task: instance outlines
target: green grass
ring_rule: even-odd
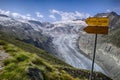
[[[10,43],[18,47],[27,52],[34,53],[43,58],[50,63],[58,65],[67,66],[71,66],[69,65],[64,62],[63,62],[54,56],[49,53],[45,51],[30,44],[28,44],[24,42],[22,42],[17,39],[13,36],[9,34],[5,33],[0,33],[0,39],[7,42],[8,43]],[[8,50],[9,51],[10,51],[9,47]],[[13,54],[14,55],[12,52],[11,55]],[[5,48],[7,47],[6,45]],[[14,51],[13,48],[12,50]]]
[[[60,80],[79,80],[74,78],[68,74],[64,72],[64,73],[59,71],[56,67],[53,66],[57,64],[50,63],[46,60],[45,59],[40,57],[33,53],[27,52],[11,44],[4,43],[6,44],[1,44],[6,52],[10,54],[8,55],[11,55],[11,57],[7,59],[3,62],[4,66],[5,66],[3,71],[1,72],[0,73],[0,79],[3,80],[28,80],[29,78],[28,74],[27,76],[27,72],[26,70],[31,67],[33,68],[37,68],[41,70],[42,71],[44,75],[46,80],[56,80],[56,78],[60,78]],[[1,39],[0,42],[1,43],[2,43]],[[59,67],[61,67],[60,65]],[[69,65],[68,67],[70,67]]]
[[[46,74],[44,75],[46,76],[45,79],[48,80],[55,80],[53,79],[62,80],[81,80],[77,78],[74,78],[70,75],[68,74],[64,71],[52,71],[54,72],[49,72]]]
[[[7,35],[9,34],[2,34],[4,33],[0,34],[0,46],[2,46],[1,50],[2,49],[3,50],[11,56],[12,57],[7,58],[3,63],[4,67],[2,71],[0,71],[0,80],[30,80],[31,78],[32,77],[28,75],[28,68],[35,68],[39,69],[42,73],[44,77],[45,80],[88,80],[86,79],[89,78],[84,75],[89,75],[89,71],[83,70],[82,69],[80,74],[79,74],[76,72],[80,70],[78,69],[76,69],[67,64],[60,60],[55,57],[47,52],[38,48],[34,46],[20,41],[15,39],[15,37],[11,36]],[[64,69],[67,68],[67,70]],[[103,77],[105,77],[104,75]],[[97,80],[99,80],[98,78]],[[109,78],[108,80],[110,80]],[[83,74],[84,73],[86,74]]]
[[[32,61],[28,58],[30,58],[30,53],[24,51],[11,44],[9,44],[5,43],[7,44],[2,44],[4,50],[8,53],[10,53],[8,54],[12,56],[11,57],[7,59],[3,62],[4,66],[5,66],[4,69],[0,74],[0,80],[27,80],[28,79],[26,75],[27,73],[26,74],[25,70],[29,65],[29,61]],[[11,53],[15,55],[14,56],[12,55],[11,54]],[[0,41],[1,44],[3,42],[1,41]]]

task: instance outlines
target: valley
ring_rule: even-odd
[[[21,21],[23,22],[14,19],[8,16],[4,15],[0,15],[0,35],[1,39],[2,39],[15,45],[18,46],[22,47],[23,46],[18,44],[21,42],[24,42],[32,45],[39,48],[44,49],[47,53],[51,55],[51,53],[54,57],[58,58],[68,64],[75,68],[79,69],[83,69],[90,70],[92,61],[91,62],[92,56],[92,51],[94,40],[93,41],[94,37],[95,36],[86,34],[82,29],[88,25],[83,21],[85,20],[64,21],[60,21],[52,23],[46,22],[42,22],[31,20],[25,21]],[[117,61],[119,61],[119,56],[118,58],[113,57],[104,56],[102,55],[107,53],[105,52],[104,54],[103,48],[104,45],[101,39],[106,40],[106,38],[101,38],[105,36],[101,36],[103,35],[99,36],[100,41],[98,41],[98,44],[102,44],[103,45],[98,45],[98,47],[102,47],[96,52],[100,53],[95,57],[97,58],[96,61],[94,70],[98,72],[102,72],[103,74],[108,76],[116,80],[119,78],[119,74],[118,70],[119,70],[119,65],[112,69],[110,66],[110,65],[114,66]],[[116,14],[112,12],[113,13],[102,14],[101,12],[102,15],[109,16],[109,18],[110,18],[112,22],[111,22],[110,26],[111,26],[113,27],[109,29],[111,30],[115,29],[119,26],[119,22],[117,22],[118,24],[114,23],[112,23],[116,21]],[[36,52],[38,53],[39,51],[34,50],[31,52]],[[109,47],[107,43],[106,47]],[[113,59],[113,58],[116,59],[112,62]],[[114,27],[113,26],[113,24],[116,24]],[[117,75],[118,77],[116,78],[115,76]],[[44,55],[45,59],[48,55],[45,57]],[[111,61],[112,63],[111,65],[110,63]],[[117,74],[114,73],[118,72]],[[100,16],[98,15],[97,15],[95,16]],[[112,21],[113,19],[115,21]],[[29,50],[28,47],[27,50]],[[42,55],[40,54],[39,54],[37,55]],[[14,43],[16,42],[17,44]],[[112,15],[112,19],[111,17]],[[22,49],[24,49],[23,47]],[[109,56],[111,56],[110,54]],[[111,72],[110,70],[111,68]],[[120,20],[117,20],[118,21]],[[7,39],[8,38],[10,39]],[[116,71],[113,71],[114,70]]]
[[[90,70],[91,68],[92,61],[86,57],[82,54],[81,53],[79,50],[80,49],[76,46],[78,45],[76,44],[79,37],[79,34],[76,33],[79,33],[80,27],[82,30],[82,28],[85,24],[85,23],[81,21],[81,23],[77,23],[82,25],[76,25],[75,22],[71,23],[73,22],[69,23],[56,23],[58,24],[56,25],[61,24],[60,26],[53,26],[56,27],[48,30],[47,29],[47,34],[51,35],[53,38],[53,39],[52,43],[54,44],[54,48],[57,54],[55,55],[59,58],[69,64],[75,67],[75,68],[86,69]],[[96,64],[95,65],[95,71],[99,71],[105,73],[105,71],[100,67]]]

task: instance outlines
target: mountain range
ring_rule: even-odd
[[[73,67],[81,69],[84,69],[90,70],[91,68],[92,48],[94,42],[93,38],[94,36],[93,35],[89,35],[83,31],[83,29],[86,25],[87,24],[83,20],[63,21],[56,22],[52,23],[46,22],[41,22],[32,20],[24,21],[13,19],[12,17],[2,14],[0,14],[0,39],[3,40],[8,43],[21,48],[26,51],[34,53],[34,51],[36,52],[38,56],[40,55],[40,58],[44,58],[42,60],[45,62],[42,66],[47,67],[49,66],[45,63],[49,63],[49,60],[54,61],[50,59],[55,59],[55,62],[55,63],[48,67],[55,65],[55,69],[57,69],[57,71],[49,71],[49,73],[51,72],[51,76],[55,74],[57,74],[56,77],[59,77],[57,73],[56,72],[63,73],[59,71],[59,68],[57,68],[57,62],[59,63],[60,61],[60,65],[58,67],[65,64],[68,68],[68,63],[70,68],[71,69],[67,68],[61,67],[63,71],[68,72],[68,74],[72,75],[72,77],[79,77],[80,80],[80,76],[74,76],[80,74],[79,70],[72,70],[74,69]],[[109,35],[100,35],[98,38],[98,43],[97,54],[100,54],[95,57],[97,57],[95,65],[95,71],[99,71],[115,80],[119,80],[119,60],[120,62],[119,53],[119,35],[120,27],[119,29],[120,23],[120,16],[114,12],[109,12],[111,13],[99,13],[94,16],[97,17],[105,17],[103,16],[109,17],[110,22],[109,31],[110,29]],[[29,68],[27,69],[31,72],[34,77],[34,71],[40,72],[39,69]],[[82,76],[82,80],[87,79],[88,75],[88,74],[84,73],[84,70],[83,70],[81,74],[85,74]],[[34,45],[31,47],[39,47],[33,51],[30,47],[31,50],[29,50],[29,47],[24,45]],[[48,52],[41,52],[45,55],[40,54],[38,48],[40,48],[46,51]],[[59,79],[62,80],[76,80],[78,79],[73,79],[68,78],[70,79]],[[102,76],[103,80],[110,80],[109,78],[103,77]],[[48,75],[50,74],[46,74],[43,69],[43,73],[48,77]],[[102,78],[97,76],[96,80],[101,80],[99,79]],[[48,79],[51,80],[55,80],[52,78]],[[86,74],[87,76],[83,79],[83,78]],[[78,72],[78,73],[74,74],[74,72]],[[40,63],[38,62],[38,64],[42,64]],[[44,80],[49,80],[47,79],[46,79]],[[22,45],[19,44],[24,44]],[[46,60],[47,57],[47,62]]]

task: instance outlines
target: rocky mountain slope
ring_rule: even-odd
[[[26,21],[22,22],[17,20],[5,15],[1,14],[0,17],[0,32],[3,33],[10,34],[12,36],[17,37],[15,38],[25,42],[29,43],[41,48],[46,50],[49,49],[50,49],[50,44],[48,43],[51,43],[51,37],[47,36],[48,35],[43,35],[42,33],[42,29],[40,29],[44,26],[42,25],[41,25],[42,23],[35,21],[30,20],[32,21]],[[46,24],[43,25],[46,26],[48,25]]]
[[[97,17],[109,17],[109,29],[112,30],[116,28],[117,27],[119,27],[120,23],[120,15],[118,15],[118,14],[114,12],[109,12],[111,13],[99,13],[94,16]]]
[[[98,35],[97,51],[96,54],[96,64],[97,62],[100,66],[101,65],[102,68],[108,72],[110,77],[114,80],[119,80],[120,78],[120,44],[119,46],[120,42],[119,40],[120,40],[119,32],[120,34],[120,16],[114,12],[110,12],[112,13],[100,13],[95,16],[96,17],[102,17],[104,16],[109,17],[110,23],[109,27],[110,31],[109,29],[109,34],[107,35]],[[80,33],[81,37],[80,35],[79,44],[79,48],[86,54],[91,58],[92,58],[93,50],[94,43],[94,39],[95,35],[94,34]]]
[[[4,40],[22,48],[23,50],[24,48],[27,49],[29,52],[29,49],[25,47],[27,46],[19,45],[22,43],[20,43],[21,41],[24,42],[31,44],[32,44],[37,47],[41,48],[53,54],[58,58],[71,65],[74,67],[84,69],[91,69],[91,60],[86,56],[85,55],[82,51],[80,51],[77,45],[77,41],[79,37],[80,36],[85,33],[82,30],[86,25],[84,21],[79,20],[60,22],[56,22],[52,24],[47,22],[42,22],[30,20],[26,21],[22,21],[22,22],[18,20],[14,19],[9,16],[3,15],[4,14],[0,15],[0,38]],[[104,69],[104,70],[97,64],[95,62],[95,70],[101,72],[105,74],[108,74],[107,70]],[[37,53],[40,51],[38,50],[32,50],[35,48],[31,47],[33,48],[30,48],[30,51]],[[40,55],[44,58],[45,57],[45,58],[49,55],[44,56]],[[37,70],[38,72],[40,71],[38,70]],[[72,71],[68,72],[71,73],[71,72]],[[69,70],[68,68],[67,70]]]
[[[50,34],[53,38],[54,36],[52,43],[53,41],[53,43],[55,47],[56,53],[57,51],[57,56],[62,60],[71,65],[77,68],[87,69],[90,70],[91,68],[91,60],[82,54],[82,52],[80,52],[76,44],[77,44],[77,40],[79,36],[78,34],[80,30],[81,31],[85,25],[84,21],[66,21],[64,22],[60,22],[54,23],[55,27],[51,30],[49,30],[48,34],[49,32],[49,36]],[[105,73],[104,69],[103,71],[102,69],[99,65],[95,64],[95,70],[98,71]]]
[[[82,29],[85,25],[84,21],[76,21],[58,22],[52,24],[47,22],[40,23],[42,22],[30,20],[26,21],[23,21],[17,20],[5,15],[0,15],[0,33],[6,36],[6,35],[10,36],[14,36],[15,38],[15,39],[28,43],[32,44],[49,52],[53,54],[59,58],[60,59],[73,66],[77,68],[88,69],[90,70],[91,68],[91,60],[86,57],[82,54],[81,54],[76,45],[76,42],[79,36],[78,34],[81,29],[82,31]],[[95,64],[95,70],[105,73],[105,71],[101,70],[103,69],[98,66],[100,65]]]
[[[76,69],[67,64],[55,57],[49,54],[49,53],[34,46],[23,42],[15,39],[14,37],[9,36],[1,34],[0,35],[0,69],[0,80],[87,80],[89,76],[89,72],[88,70]],[[111,79],[102,74],[98,72],[94,72],[94,79],[97,80],[111,80]],[[4,39],[3,37],[4,35]],[[3,58],[5,59],[2,59]]]

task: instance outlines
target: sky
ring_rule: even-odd
[[[5,13],[6,15],[10,15],[14,17],[21,18],[32,19],[36,19],[42,21],[53,21],[66,20],[70,20],[78,18],[86,18],[90,16],[93,16],[98,13],[107,12],[115,11],[116,12],[119,14],[120,14],[120,0],[0,0],[0,13]]]

